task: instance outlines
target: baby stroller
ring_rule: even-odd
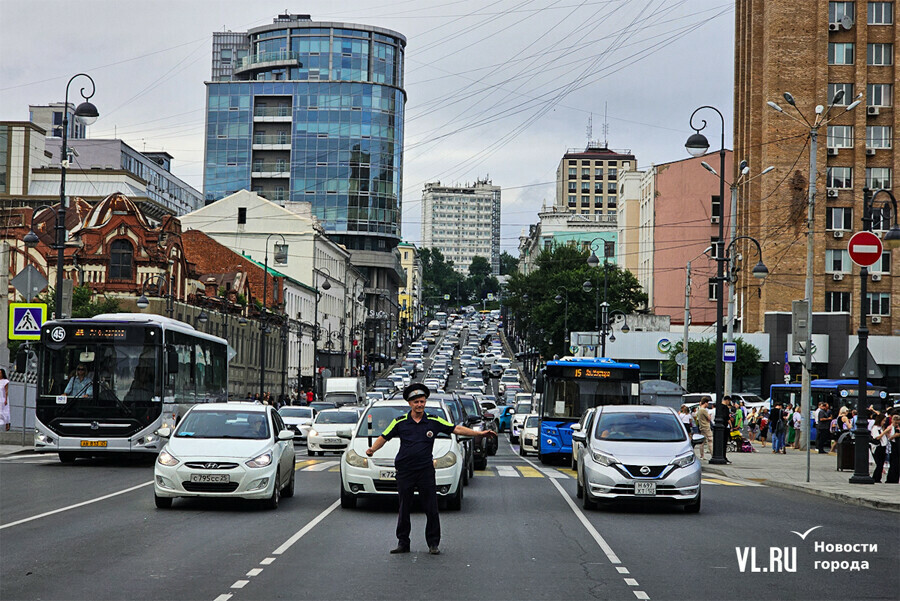
[[[730,432],[727,444],[728,451],[736,453],[739,452],[744,452],[749,453],[754,451],[751,443],[747,438],[743,437],[739,429],[733,428]]]

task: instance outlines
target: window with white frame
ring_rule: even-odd
[[[825,253],[826,263],[826,273],[850,273],[850,261],[848,251],[845,249],[826,249]]]
[[[710,278],[708,281],[708,300],[713,301],[717,300],[718,284],[715,278]]]
[[[884,125],[874,125],[866,127],[866,148],[888,149],[892,147],[892,127]]]
[[[847,106],[852,101],[854,86],[852,83],[828,83],[827,99],[829,103],[835,98],[840,91],[843,91],[843,95],[839,101],[834,106]]]
[[[852,188],[852,167],[844,167],[834,166],[826,168],[826,187],[831,188],[848,189]]]
[[[872,208],[871,214],[872,220],[872,230],[877,231],[887,231],[891,228],[892,222],[891,208],[888,206],[878,206]]]
[[[829,125],[827,129],[827,148],[853,148],[853,126],[845,125]]]
[[[854,64],[855,47],[854,43],[828,43],[828,65],[850,65]]]
[[[867,298],[869,305],[868,315],[890,316],[890,299],[891,295],[888,293],[868,293]]]
[[[893,84],[871,83],[867,85],[866,101],[867,99],[867,106],[874,106],[885,107],[892,106]]]
[[[851,308],[850,309],[851,294],[848,292],[826,292],[825,297],[825,312],[850,312]]]
[[[885,189],[890,189],[892,186],[892,168],[888,167],[866,167],[866,187],[872,190]]]
[[[572,195],[568,195],[568,206],[571,207],[575,207],[576,205],[576,196]]]
[[[867,21],[868,25],[889,25],[893,24],[893,2],[876,1],[874,2],[868,2],[868,10]]]
[[[831,1],[829,4],[829,23],[840,23],[845,16],[855,21],[855,3],[852,1]]]
[[[828,207],[826,214],[826,230],[848,230],[852,229],[852,208],[846,207]]]
[[[893,44],[889,43],[867,43],[867,66],[889,66],[893,64]]]
[[[883,250],[882,254],[878,261],[869,267],[869,273],[891,273],[891,250]]]

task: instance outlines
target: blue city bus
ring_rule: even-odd
[[[544,462],[572,454],[571,425],[578,421],[587,409],[603,405],[640,404],[639,365],[632,363],[625,363],[606,358],[565,357],[547,363],[538,375],[535,390],[541,394],[540,409],[540,436],[539,459]]]
[[[820,402],[828,402],[833,414],[843,406],[853,409],[857,408],[857,400],[859,383],[857,379],[813,379],[810,384],[810,411],[814,412]],[[790,383],[788,384],[773,384],[770,388],[770,410],[778,400],[784,406],[801,404],[801,383]],[[869,401],[868,406],[872,406],[876,411],[883,412],[888,406],[888,396],[886,387],[874,386],[867,381],[867,397]],[[814,426],[810,429],[810,437],[813,442],[816,437],[816,430]],[[809,418],[812,425],[812,414]]]

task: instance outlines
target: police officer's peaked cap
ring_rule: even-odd
[[[413,383],[404,388],[403,395],[404,400],[408,401],[412,398],[419,396],[423,393],[426,398],[430,397],[431,392],[428,387],[421,383]]]

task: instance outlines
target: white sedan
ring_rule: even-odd
[[[308,455],[313,456],[327,452],[343,452],[347,445],[347,440],[338,435],[351,432],[359,417],[359,410],[354,409],[327,409],[318,413],[309,432],[307,442]]]
[[[279,414],[270,406],[252,403],[211,403],[194,405],[173,431],[162,427],[157,434],[169,439],[157,458],[154,467],[154,497],[157,508],[170,508],[175,497],[235,497],[264,500],[266,507],[276,509],[282,496],[293,497],[295,482],[293,432],[287,429]]]
[[[316,414],[315,408],[304,406],[285,406],[278,410],[287,428],[294,432],[294,443],[305,443],[310,429]]]

